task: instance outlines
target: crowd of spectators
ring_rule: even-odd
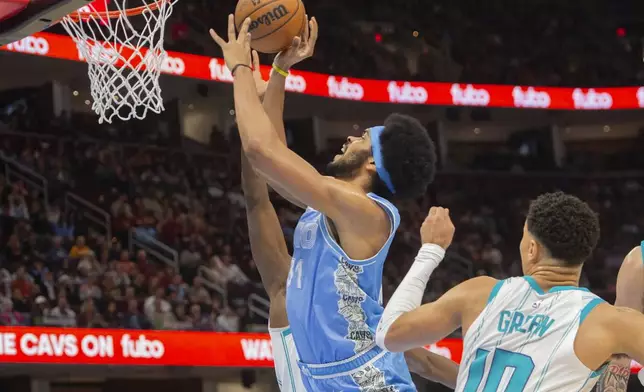
[[[302,69],[359,77],[456,82],[591,86],[640,85],[644,77],[643,54],[644,32],[634,16],[641,14],[643,5],[635,0],[570,2],[540,0],[527,3],[498,0],[483,3],[470,0],[457,1],[437,0],[430,3],[420,0],[398,2],[357,0],[349,2],[337,0],[306,0],[308,15],[316,16],[320,25],[320,36],[314,58],[301,65]],[[168,49],[220,56],[206,31],[211,27],[225,32],[226,15],[234,10],[236,1],[182,0],[175,5],[175,13],[169,24]]]
[[[0,154],[46,178],[48,192],[22,180],[11,169],[0,177],[0,297],[0,323],[10,325],[70,325],[82,327],[106,327],[238,331],[266,322],[249,311],[248,296],[263,294],[259,274],[250,253],[240,177],[238,142],[220,137],[213,139],[222,153],[192,153],[150,145],[121,144],[75,137],[68,125],[58,124],[56,138],[43,134],[2,133]],[[431,280],[425,300],[432,300],[462,280],[484,273],[499,278],[521,274],[518,249],[524,219],[530,200],[540,193],[559,189],[579,195],[601,214],[602,241],[583,272],[582,283],[611,302],[613,298],[616,272],[625,253],[642,239],[644,222],[642,178],[617,174],[599,178],[591,175],[486,173],[440,174],[424,199],[400,206],[402,225],[393,244],[385,270],[384,293],[390,295],[411,264],[419,246],[418,228],[431,204],[449,207],[458,231],[448,256]],[[64,201],[70,191],[105,211],[109,215],[110,232]],[[277,196],[274,202],[287,243],[291,244],[299,211]],[[158,241],[177,254],[176,260],[162,257],[144,247],[130,247],[131,232],[151,242]],[[316,166],[327,161],[321,156]]]

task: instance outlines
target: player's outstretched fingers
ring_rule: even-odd
[[[314,50],[318,37],[318,25],[317,21],[315,17],[313,17],[309,23],[310,25],[310,29],[309,44],[312,49],[311,54],[312,56],[314,51]]]
[[[234,16],[233,14],[229,14],[228,19],[228,42],[232,42],[237,38],[235,25]]]
[[[246,40],[250,40],[249,27],[251,23],[251,19],[250,18],[246,18],[240,28],[239,34],[237,38],[237,42],[240,43],[244,44]]]
[[[258,52],[256,50],[252,50],[252,64],[253,70],[259,72],[260,70],[260,64]]]
[[[216,44],[222,48],[227,43],[213,30],[215,29],[210,29],[209,32],[211,37],[215,42]]]

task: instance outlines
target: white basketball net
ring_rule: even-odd
[[[164,109],[159,82],[159,78],[163,63],[167,55],[163,48],[164,26],[172,11],[175,0],[143,0],[144,11],[140,15],[127,17],[125,5],[127,0],[111,0],[117,6],[119,12],[117,17],[107,18],[102,10],[100,16],[82,13],[80,22],[69,16],[64,17],[61,23],[76,43],[80,55],[88,64],[88,71],[92,99],[92,108],[99,117],[99,123],[107,122],[111,123],[114,117],[126,121],[134,118],[143,119],[149,111],[159,114]],[[83,9],[89,8],[89,12],[97,12],[92,3]]]

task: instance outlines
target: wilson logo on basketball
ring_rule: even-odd
[[[289,14],[288,9],[283,5],[278,5],[278,6],[264,14],[252,21],[249,27],[249,32],[251,32],[257,28],[262,25],[270,26],[274,22],[279,20]]]
[[[22,53],[30,54],[43,55],[47,55],[50,47],[49,43],[46,39],[38,37],[29,36],[20,40],[7,45],[6,48],[11,51]]]
[[[485,89],[478,89],[469,83],[463,90],[459,84],[453,84],[450,91],[452,98],[453,104],[465,106],[488,106],[490,102],[490,93]]]
[[[637,96],[639,107],[644,108],[644,87],[640,87],[637,92]]]
[[[230,71],[222,60],[220,64],[220,59],[212,58],[209,63],[210,77],[213,81],[214,80],[233,83],[233,77]]]
[[[364,96],[364,89],[362,85],[358,83],[354,83],[350,82],[347,78],[343,78],[338,82],[334,76],[330,76],[327,81],[328,91],[329,96],[337,98],[353,100],[362,100]]]
[[[514,106],[518,108],[549,108],[551,104],[551,99],[550,95],[546,92],[542,91],[537,91],[532,87],[528,87],[527,91],[525,91],[519,86],[515,86],[513,92]]]
[[[573,90],[572,96],[574,103],[574,107],[577,109],[593,110],[610,109],[613,104],[613,96],[609,93],[599,93],[593,89],[589,89],[587,93],[584,93],[582,89],[577,88]]]
[[[389,94],[389,101],[393,103],[403,103],[422,104],[427,102],[428,98],[428,93],[426,89],[422,87],[416,87],[407,81],[400,87],[397,82],[391,81],[389,84],[387,89]]]

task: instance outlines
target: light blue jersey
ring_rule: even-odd
[[[391,222],[391,232],[382,249],[372,258],[359,261],[350,259],[333,238],[327,225],[326,218],[318,211],[308,208],[299,220],[294,237],[294,253],[287,285],[286,305],[290,325],[301,363],[302,372],[310,390],[364,390],[372,385],[380,387],[383,391],[396,391],[415,390],[402,354],[396,354],[383,351],[375,345],[375,330],[384,310],[382,304],[382,278],[384,261],[400,221],[398,211],[390,202],[373,194],[369,194],[387,213]]]

